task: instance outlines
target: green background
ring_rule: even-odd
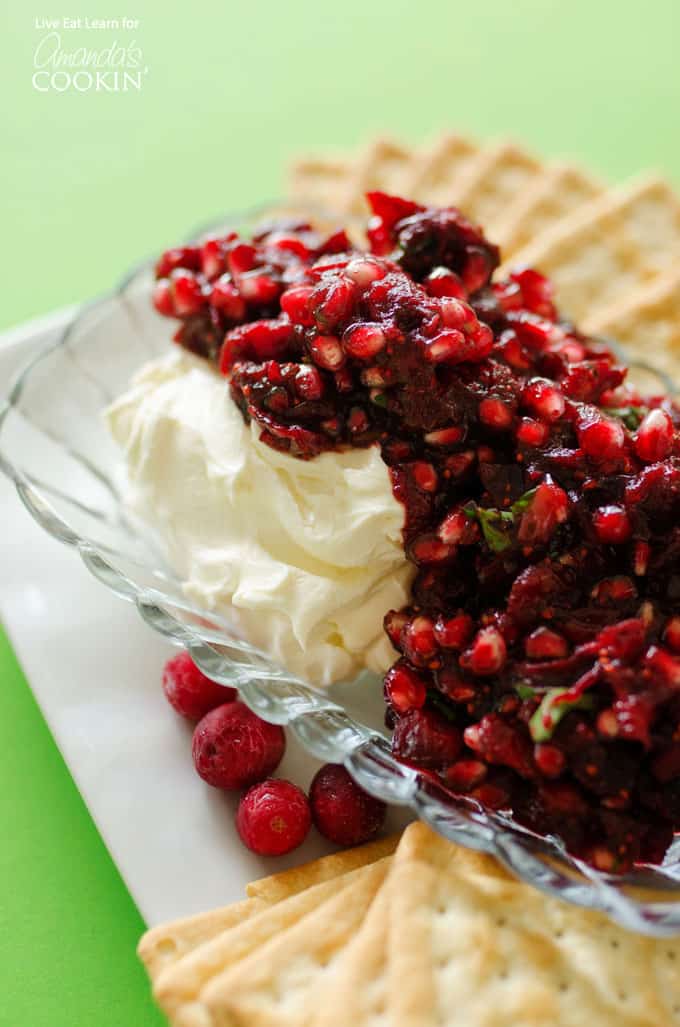
[[[680,183],[679,75],[680,5],[676,0],[633,2],[518,0],[419,1],[344,0],[340,3],[201,0],[183,6],[151,1],[124,6],[117,1],[67,10],[5,4],[0,36],[0,224],[2,231],[0,328],[106,290],[131,262],[184,235],[196,222],[282,193],[285,163],[297,152],[354,146],[381,132],[416,141],[446,129],[515,136],[544,156],[576,157],[613,181],[652,165]],[[63,765],[6,642],[0,641],[0,995],[0,1027],[134,1027],[158,1022],[133,953],[142,924]],[[38,93],[31,85],[34,49],[45,31],[35,27],[35,17],[62,17],[138,17],[138,31],[62,31],[63,46],[101,47],[135,38],[148,70],[141,93]]]

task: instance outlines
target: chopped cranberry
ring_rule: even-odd
[[[312,820],[309,802],[304,792],[291,782],[280,779],[268,779],[252,786],[240,799],[236,816],[236,826],[242,841],[254,853],[264,856],[281,856],[300,846],[309,832]]]
[[[209,785],[228,790],[237,790],[251,785],[269,776],[279,764],[285,751],[285,737],[282,727],[264,721],[241,702],[235,701],[218,706],[205,715],[194,731],[192,746],[193,757],[197,772]]]
[[[422,709],[409,711],[397,721],[392,739],[392,751],[396,756],[420,766],[437,768],[453,763],[461,750],[461,735],[459,729],[431,710]]]
[[[335,764],[326,764],[319,769],[312,781],[310,788],[310,799],[314,823],[322,835],[338,845],[349,846],[365,843],[375,837],[383,828],[386,816],[386,804],[371,796],[357,785],[343,766]]]
[[[236,699],[238,693],[235,689],[221,685],[207,677],[194,663],[188,652],[181,652],[167,662],[164,668],[162,682],[163,691],[169,703],[182,716],[191,720],[199,720],[208,712],[218,706]]]
[[[611,504],[600,508],[593,514],[593,525],[600,541],[606,544],[620,544],[626,541],[631,537],[632,527],[629,516],[623,508],[617,505]]]
[[[568,655],[569,649],[567,641],[563,636],[548,628],[542,626],[537,628],[526,637],[525,650],[527,657],[534,660],[557,659],[563,659]]]

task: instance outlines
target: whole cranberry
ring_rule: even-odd
[[[251,851],[264,856],[278,856],[288,853],[303,843],[311,827],[311,814],[309,800],[301,789],[287,780],[270,778],[252,786],[241,798],[236,815],[236,826],[242,841]]]
[[[222,704],[236,699],[238,693],[235,689],[221,685],[207,677],[196,665],[187,652],[183,651],[168,661],[163,669],[162,687],[167,700],[180,715],[191,720],[200,720],[209,711]]]
[[[342,765],[326,763],[315,775],[310,788],[310,799],[314,821],[321,834],[336,844],[344,846],[358,845],[371,839],[383,828],[387,808],[385,803],[371,796],[356,784]]]
[[[211,786],[228,790],[239,790],[267,778],[279,765],[285,750],[285,736],[282,727],[265,722],[239,700],[221,705],[207,714],[196,726],[193,737],[192,752],[195,766],[199,775]]]

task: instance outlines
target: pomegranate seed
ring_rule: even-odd
[[[619,732],[618,720],[612,708],[601,711],[598,715],[596,723],[598,733],[605,738],[612,738],[617,736]]]
[[[399,661],[388,671],[384,681],[384,692],[386,701],[399,713],[403,714],[410,710],[423,708],[426,700],[426,687],[424,679],[404,661]]]
[[[379,325],[365,324],[353,325],[345,331],[342,340],[342,344],[346,353],[353,358],[365,361],[370,361],[383,350],[386,344],[386,337]]]
[[[666,626],[663,637],[665,643],[676,653],[680,653],[680,616],[675,616],[670,618]]]
[[[497,713],[486,714],[478,723],[465,728],[464,741],[470,748],[488,762],[509,766],[525,777],[532,777],[534,772],[531,743],[520,725],[516,726],[504,719]]]
[[[176,316],[175,306],[170,281],[166,278],[162,278],[155,283],[153,291],[153,303],[157,311],[161,314],[168,317],[172,317]]]
[[[533,269],[527,268],[511,274],[511,280],[518,284],[521,290],[523,302],[529,310],[541,316],[551,318],[555,316],[555,311],[552,300],[553,290],[551,283],[546,277]]]
[[[600,416],[596,419],[588,419],[578,427],[578,441],[585,454],[594,462],[600,464],[619,460],[624,455],[625,439],[624,428],[620,422]]]
[[[270,305],[278,298],[281,292],[281,285],[268,275],[253,271],[244,274],[238,277],[238,286],[241,296],[249,303],[261,305]]]
[[[225,274],[214,283],[210,296],[211,305],[222,312],[226,318],[235,322],[242,321],[246,313],[245,303],[238,290],[231,280],[229,275]]]
[[[454,445],[462,441],[465,436],[465,429],[460,427],[452,427],[437,430],[425,434],[424,440],[427,444],[435,446],[445,446]]]
[[[352,407],[348,415],[347,422],[348,428],[351,434],[355,435],[363,433],[367,431],[370,425],[369,419],[365,411],[358,407]]]
[[[294,235],[276,231],[269,234],[266,239],[266,245],[282,251],[293,253],[303,261],[307,261],[310,257],[312,252],[299,237]]]
[[[599,605],[605,605],[623,603],[636,598],[637,590],[631,579],[626,576],[615,576],[610,578],[605,578],[592,589],[591,596]]]
[[[324,393],[324,384],[320,374],[316,367],[305,365],[301,365],[295,377],[295,387],[298,394],[301,398],[311,401],[316,401],[321,399]]]
[[[477,458],[477,454],[472,450],[465,450],[463,452],[449,456],[446,461],[446,468],[454,479],[461,477],[473,467]]]
[[[438,476],[432,464],[422,461],[416,461],[411,466],[411,471],[415,482],[418,488],[422,491],[432,493],[436,491],[438,486]]]
[[[480,248],[468,245],[466,255],[466,260],[462,275],[464,285],[468,292],[472,293],[486,285],[494,269],[486,252]]]
[[[280,297],[281,308],[293,323],[306,327],[311,327],[315,324],[310,305],[310,298],[313,292],[313,286],[298,285],[287,289]]]
[[[612,504],[598,508],[593,516],[593,525],[600,541],[606,544],[620,544],[625,542],[631,537],[632,527],[629,516],[624,509],[617,505]]]
[[[445,361],[455,363],[469,359],[472,348],[463,333],[455,329],[449,329],[440,333],[428,344],[427,353],[429,359],[434,363],[439,363]]]
[[[426,564],[429,563],[438,563],[450,559],[455,553],[455,548],[442,542],[436,535],[422,535],[411,545],[411,554],[416,563]]]
[[[481,445],[477,447],[476,453],[477,459],[479,463],[494,463],[496,459],[496,455],[494,451],[491,447],[485,445]]]
[[[434,624],[430,618],[423,616],[417,616],[407,623],[402,632],[401,639],[405,655],[418,666],[427,663],[437,652],[438,646],[434,631]]]
[[[511,410],[502,400],[494,398],[484,398],[479,405],[479,417],[482,423],[489,427],[500,430],[507,429],[512,424],[513,418],[513,414]]]
[[[315,363],[323,369],[334,371],[338,369],[344,364],[346,358],[339,339],[335,336],[317,335],[310,341],[309,346],[310,353]]]
[[[446,784],[454,792],[465,794],[480,785],[485,779],[488,773],[488,767],[482,762],[471,759],[457,761],[445,771]]]
[[[197,271],[201,269],[201,257],[199,248],[192,246],[171,248],[163,253],[156,265],[155,272],[156,278],[165,278],[170,276],[171,272],[177,268],[184,268],[193,271]]]
[[[387,272],[385,268],[375,261],[366,259],[353,259],[346,267],[345,272],[359,287],[366,288],[373,282],[383,278]]]
[[[223,274],[225,267],[226,243],[224,239],[216,238],[207,240],[201,247],[201,269],[208,280],[214,280]]]
[[[442,647],[460,650],[467,644],[473,634],[474,622],[469,615],[462,613],[446,620],[441,615],[434,624],[434,631],[436,640]]]
[[[633,565],[634,572],[636,576],[644,576],[647,572],[651,549],[648,543],[639,540],[635,542],[634,550]]]
[[[229,251],[226,258],[229,272],[234,276],[238,276],[252,270],[256,267],[258,257],[256,248],[250,244],[239,242],[234,245]]]
[[[516,434],[517,440],[522,444],[534,447],[538,447],[543,445],[547,442],[550,432],[548,425],[542,422],[523,417],[517,429]]]
[[[437,528],[437,536],[448,545],[455,545],[461,543],[465,545],[474,543],[479,536],[477,523],[468,517],[463,509],[457,508],[448,513]]]
[[[384,628],[394,646],[398,647],[400,643],[401,632],[409,620],[408,615],[401,611],[392,610],[385,615],[384,622]]]
[[[357,287],[354,282],[347,278],[335,276],[323,280],[315,287],[310,300],[316,324],[321,331],[332,331],[347,322],[352,313],[357,296]]]
[[[230,330],[225,337],[220,356],[220,371],[226,375],[236,361],[242,359],[266,360],[279,358],[286,353],[293,338],[293,328],[289,321],[271,320],[261,320],[241,325]]]
[[[660,409],[654,409],[647,414],[641,423],[634,438],[634,447],[639,458],[648,464],[662,461],[670,454],[673,444],[674,430],[672,421],[668,414]]]
[[[480,630],[475,637],[470,648],[462,654],[460,662],[463,669],[469,671],[478,676],[484,676],[496,673],[501,669],[507,659],[507,650],[505,640],[497,628],[490,626]]]
[[[533,756],[537,766],[540,771],[545,777],[552,778],[558,777],[563,771],[566,765],[566,759],[564,754],[559,748],[550,744],[540,743],[534,746]]]
[[[531,545],[548,542],[557,527],[566,521],[569,515],[569,499],[566,493],[561,487],[550,481],[546,480],[539,485],[529,505],[522,515],[518,532],[520,542]]]
[[[538,627],[525,639],[525,652],[528,658],[535,660],[564,658],[568,655],[569,647],[565,637],[545,627]]]
[[[494,348],[495,353],[515,370],[523,371],[528,370],[531,366],[531,359],[519,341],[514,332],[505,332]]]
[[[565,400],[560,390],[553,383],[546,379],[534,378],[523,389],[521,395],[522,402],[535,416],[544,421],[551,422],[558,420],[563,416],[565,409]]]
[[[478,320],[472,308],[466,303],[458,299],[445,297],[440,304],[442,319],[446,327],[463,331],[468,332],[478,324]]]
[[[424,287],[431,296],[438,297],[451,297],[463,300],[467,298],[467,294],[460,277],[445,267],[435,267],[423,281]]]
[[[170,278],[170,283],[173,295],[175,311],[177,316],[182,317],[198,313],[207,302],[200,283],[193,272],[179,268],[173,271]]]

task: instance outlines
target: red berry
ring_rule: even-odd
[[[423,282],[424,287],[430,295],[437,297],[451,297],[465,300],[467,297],[467,293],[459,276],[445,267],[435,267],[427,276]]]
[[[594,463],[601,464],[619,460],[624,455],[625,439],[625,432],[621,422],[599,416],[588,418],[578,427],[578,438],[580,446],[586,454]]]
[[[665,643],[676,654],[680,653],[680,616],[672,616],[669,620],[666,626],[663,637]]]
[[[235,322],[239,322],[245,317],[246,305],[238,290],[231,280],[230,276],[225,274],[214,283],[210,297],[211,305],[222,312],[226,318]]]
[[[172,248],[164,252],[158,261],[155,270],[156,278],[164,278],[169,276],[174,269],[179,268],[185,268],[194,271],[198,271],[201,267],[201,257],[199,247],[188,246],[186,247],[178,247]]]
[[[559,777],[566,765],[566,759],[564,754],[560,749],[553,745],[547,744],[539,744],[534,747],[533,755],[537,766],[542,775],[549,778]]]
[[[517,440],[521,443],[525,445],[537,447],[545,444],[549,438],[550,430],[547,424],[526,417],[522,418],[516,432]]]
[[[438,477],[435,469],[432,464],[424,461],[416,461],[411,465],[411,469],[416,486],[422,491],[430,493],[437,491],[438,481]]]
[[[384,693],[386,701],[401,715],[412,709],[420,709],[426,701],[426,687],[424,679],[418,674],[404,661],[399,661],[386,674],[384,684]]]
[[[543,421],[550,422],[558,420],[563,416],[565,409],[565,401],[560,389],[547,379],[533,378],[524,388],[521,395],[522,402],[529,411]]]
[[[386,337],[379,325],[367,324],[353,325],[345,331],[342,340],[343,347],[348,356],[363,361],[370,361],[382,351],[386,344]]]
[[[404,653],[412,662],[418,666],[426,665],[431,658],[436,654],[438,647],[434,632],[434,626],[431,619],[423,615],[419,615],[410,620],[403,629],[401,636],[401,641]]]
[[[221,685],[207,677],[194,663],[188,652],[183,651],[168,661],[164,668],[162,682],[163,690],[168,701],[179,714],[191,720],[199,720],[207,713],[219,705],[235,700],[238,694],[235,689]]]
[[[314,823],[321,834],[336,844],[344,846],[358,845],[375,837],[384,825],[387,808],[384,802],[369,795],[354,782],[345,768],[337,764],[326,764],[319,769],[311,783],[310,798]]]
[[[177,316],[182,317],[198,313],[207,302],[201,285],[193,272],[181,268],[173,271],[170,278],[170,282],[174,301],[174,306]]]
[[[239,700],[216,707],[198,723],[194,732],[192,747],[193,757],[197,772],[209,785],[229,790],[237,790],[251,785],[269,776],[279,764],[285,751],[285,736],[282,727],[263,721]]]
[[[507,429],[512,424],[513,418],[513,412],[502,400],[495,398],[484,398],[479,405],[479,417],[481,422],[489,427],[499,430]]]
[[[625,542],[631,537],[632,527],[629,516],[623,508],[617,505],[611,504],[597,509],[593,516],[593,525],[600,541],[606,544],[620,544]]]
[[[345,270],[346,275],[362,288],[366,288],[375,281],[383,278],[387,272],[385,267],[373,260],[360,258],[350,261]]]
[[[434,633],[438,642],[442,647],[460,650],[466,645],[472,634],[474,623],[469,614],[462,613],[447,620],[440,616],[437,620],[434,627]]]
[[[313,290],[312,286],[299,285],[290,288],[281,295],[280,302],[281,308],[293,323],[308,327],[313,326],[314,320],[310,305],[310,300]]]
[[[334,336],[317,335],[310,341],[309,346],[310,355],[316,364],[323,369],[334,371],[338,370],[345,361],[346,357],[339,339]]]
[[[664,460],[669,454],[672,448],[674,433],[673,424],[668,414],[660,409],[654,409],[647,414],[639,426],[634,442],[636,452],[640,459],[647,463],[654,463]]]
[[[291,782],[280,779],[268,779],[252,786],[241,798],[236,815],[236,826],[242,841],[251,851],[263,856],[281,856],[300,846],[305,839],[311,827],[311,812],[309,802],[304,792]]]
[[[176,313],[172,289],[169,279],[165,278],[161,278],[155,283],[152,297],[154,306],[159,313],[167,317],[175,317]]]
[[[482,676],[494,674],[501,669],[507,659],[507,650],[505,640],[497,628],[490,626],[480,630],[475,637],[470,648],[462,654],[460,661],[462,668],[476,675]]]
[[[465,759],[457,762],[447,769],[445,773],[446,783],[451,790],[457,793],[467,793],[481,784],[487,776],[488,768],[483,762],[471,759]]]

